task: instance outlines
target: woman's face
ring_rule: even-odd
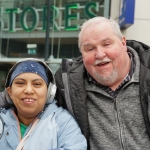
[[[10,96],[15,106],[16,106],[17,112],[18,117],[21,122],[26,125],[29,120],[34,120],[35,118],[43,109],[47,99],[47,85],[43,79],[42,77],[37,74],[33,73],[25,73],[18,75],[13,81],[12,86],[7,88],[8,93]]]

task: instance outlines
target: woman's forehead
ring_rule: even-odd
[[[26,73],[19,74],[19,75],[15,77],[17,78],[21,77],[26,78],[38,78],[36,77],[44,79],[41,77],[41,76],[35,73],[28,72]]]

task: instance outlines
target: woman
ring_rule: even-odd
[[[49,150],[56,149],[61,150],[65,149],[70,150],[87,150],[86,141],[73,117],[65,110],[61,107],[57,107],[56,102],[54,98],[56,90],[55,81],[52,73],[48,66],[43,62],[37,59],[30,58],[28,59],[24,59],[15,64],[9,72],[7,77],[6,84],[6,89],[8,94],[10,98],[9,102],[13,106],[9,109],[1,109],[0,114],[1,119],[0,128],[1,139],[0,140],[0,149],[12,150]]]

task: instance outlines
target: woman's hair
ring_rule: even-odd
[[[90,19],[83,23],[83,26],[82,24],[81,29],[78,36],[78,46],[80,50],[81,46],[81,38],[83,30],[88,27],[92,25],[93,25],[93,27],[98,24],[100,24],[104,22],[106,22],[110,24],[112,28],[114,33],[121,39],[122,39],[122,34],[120,30],[120,28],[118,24],[115,20],[111,19],[106,19],[108,18],[97,16],[99,17],[95,17],[91,19]]]

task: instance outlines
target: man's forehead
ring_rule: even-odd
[[[103,37],[103,38],[95,40],[86,41],[81,44],[83,46],[90,46],[90,45],[95,43],[98,42],[105,42],[111,40],[113,40],[109,37]]]

